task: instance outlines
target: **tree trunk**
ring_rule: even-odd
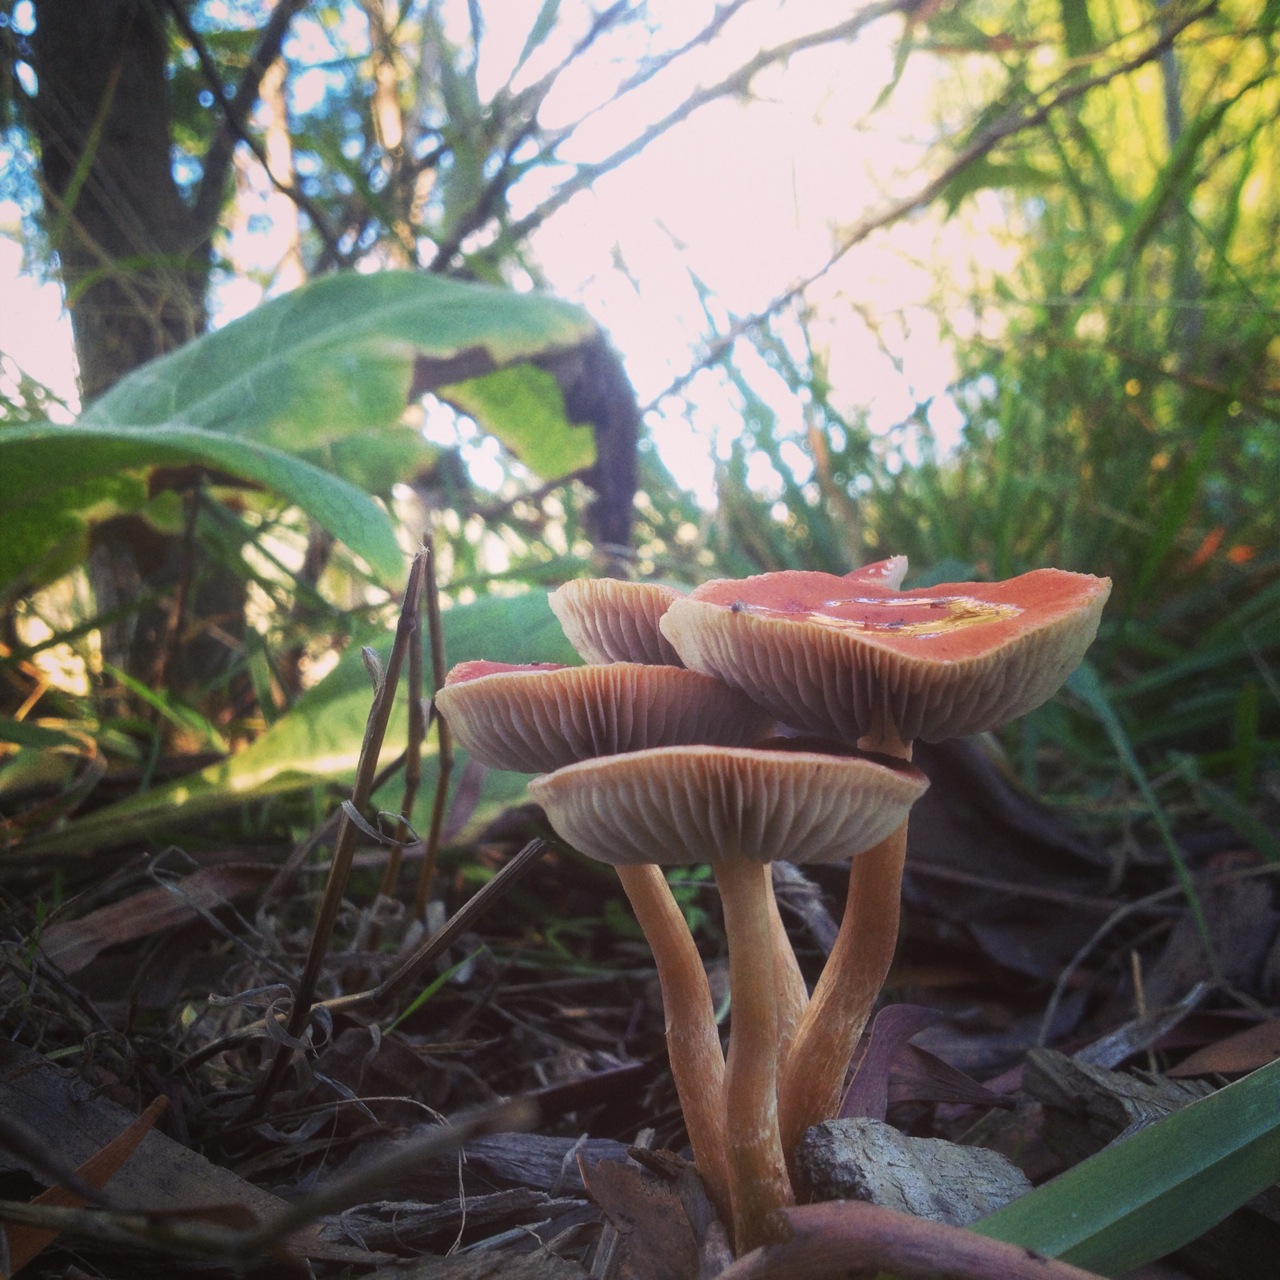
[[[168,37],[162,7],[142,0],[37,0],[31,59],[38,78],[37,93],[25,103],[39,144],[44,193],[44,226],[58,255],[73,326],[83,399],[93,401],[126,374],[205,331],[212,221],[196,215],[175,181],[171,157],[171,105],[167,75]],[[193,557],[197,542],[158,532],[137,515],[106,520],[94,532],[89,567],[99,608],[124,614],[103,630],[104,655],[138,679],[190,694],[224,670],[242,629],[243,591]],[[206,627],[184,645],[176,628],[182,613],[199,619],[216,613],[223,634],[215,641]]]

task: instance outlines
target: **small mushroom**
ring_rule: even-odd
[[[660,618],[672,602],[682,595],[676,589],[660,584],[605,579],[575,579],[556,589],[549,597],[550,606],[575,650],[589,663],[629,662],[683,666],[682,661],[659,629]]]
[[[842,578],[815,572],[789,571],[705,584],[667,609],[660,626],[688,666],[740,688],[787,725],[857,743],[865,750],[911,759],[911,742],[984,732],[1033,709],[1056,691],[1092,643],[1110,587],[1109,580],[1047,568],[1005,582],[949,584],[902,593],[882,565]],[[850,1057],[891,963],[896,941],[906,823],[852,863],[847,905],[838,938],[803,1017],[783,1072],[779,1101],[784,1146],[790,1156],[807,1128],[833,1114]]]
[[[681,668],[620,662],[569,667],[540,664],[521,666],[487,662],[468,662],[451,669],[434,702],[460,744],[480,762],[493,768],[532,773],[549,771],[594,756],[615,754],[655,746],[705,742],[740,746],[757,740],[769,732],[773,719],[742,693],[711,677]]]
[[[655,861],[663,864],[710,863],[722,898],[729,951],[732,1027],[724,1084],[728,1193],[737,1252],[742,1253],[766,1240],[768,1213],[794,1201],[778,1123],[778,1011],[768,861],[819,862],[859,853],[900,825],[909,806],[923,793],[928,781],[910,765],[799,750],[688,746],[657,748],[570,765],[530,783],[530,795],[544,807],[555,831],[584,853],[621,868]],[[680,1090],[686,1117],[707,1107],[696,1080]]]
[[[434,701],[460,744],[482,763],[495,768],[524,772],[551,771],[578,761],[666,744],[708,743],[737,745],[756,741],[771,728],[772,719],[745,696],[713,678],[678,667],[615,663],[574,667],[467,662],[452,669]],[[708,980],[694,941],[654,856],[617,866],[621,883],[653,951],[663,996],[669,1057],[678,1095],[694,1099],[683,1111],[696,1164],[720,1213],[729,1216],[722,1096],[724,1063]]]

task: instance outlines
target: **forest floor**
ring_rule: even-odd
[[[667,1064],[655,970],[611,870],[538,845],[519,879],[492,878],[535,833],[521,809],[466,844],[445,849],[429,920],[458,924],[418,967],[408,994],[363,1000],[423,938],[402,904],[377,895],[386,848],[362,844],[319,978],[320,1006],[300,1039],[288,1035],[281,1017],[305,961],[327,867],[297,863],[286,844],[245,844],[205,830],[161,851],[132,847],[84,861],[0,865],[0,1176],[9,1264],[31,1276],[368,1274],[422,1277],[677,1277],[713,1274],[726,1255],[678,1155],[686,1140]],[[1039,1184],[1147,1120],[1280,1056],[1280,921],[1272,867],[1222,827],[1177,832],[1201,907],[1198,921],[1160,843],[1115,814],[1055,812],[1018,788],[983,743],[959,741],[919,749],[932,788],[912,814],[900,948],[846,1112],[886,1120],[900,1133],[996,1150]],[[1197,1280],[1262,1275],[1280,1237],[1280,1211],[1263,1196],[1190,1248],[1141,1274]],[[844,869],[775,867],[780,908],[809,981],[820,971],[844,898]],[[713,881],[692,873],[676,885],[720,997],[727,986]],[[943,1203],[960,1198],[941,1161],[921,1194]],[[272,1087],[264,1084],[277,1057],[286,1068]]]

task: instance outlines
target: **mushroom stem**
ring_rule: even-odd
[[[729,1223],[731,1210],[726,1155],[724,1089],[725,1066],[707,974],[686,923],[660,867],[650,864],[617,866],[620,881],[653,952],[662,994],[669,1060],[696,1166],[712,1202],[724,1222]]]
[[[783,1148],[792,1159],[807,1128],[835,1116],[848,1065],[890,968],[897,942],[901,883],[906,847],[907,825],[905,821],[888,838],[852,859],[848,896],[838,935],[802,1020],[782,1074],[779,1091],[779,1120]]]
[[[774,884],[771,873],[769,879],[769,904],[773,945],[774,982],[777,995],[778,1043],[778,1071],[782,1072],[809,999],[808,989],[779,912]]]
[[[734,1136],[727,1153],[735,1248],[739,1256],[771,1239],[767,1220],[772,1211],[795,1203],[778,1129],[778,1012],[775,985],[775,933],[768,865],[729,850],[712,863],[722,900],[729,956],[731,1000],[731,1030],[725,1080],[725,1109],[727,1128]]]

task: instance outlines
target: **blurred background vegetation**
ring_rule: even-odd
[[[10,848],[83,851],[155,830],[175,795],[157,784],[198,767],[215,797],[263,796],[259,834],[281,818],[264,797],[351,771],[368,691],[335,656],[385,633],[399,587],[381,520],[406,552],[430,532],[456,637],[448,658],[559,656],[538,592],[581,573],[626,573],[684,583],[792,566],[840,571],[895,553],[910,556],[913,583],[1005,576],[1046,565],[1112,576],[1116,590],[1089,668],[1061,698],[1009,731],[1003,745],[1025,783],[1107,826],[1227,824],[1264,858],[1275,859],[1280,756],[1280,101],[1275,0],[1084,0],[685,5],[354,0],[350,3],[12,0],[3,7],[4,210],[27,272],[61,283],[74,327],[83,434],[58,436],[78,406],[0,354],[0,473],[7,470],[0,790]],[[878,140],[825,194],[820,254],[789,257],[746,199],[723,236],[764,296],[735,291],[669,227],[654,231],[686,309],[673,321],[623,239],[591,240],[609,191],[623,190],[652,230],[669,187],[696,198],[800,166],[769,114],[802,81],[845,139]],[[402,304],[332,277],[414,272],[424,289]],[[701,451],[710,485],[677,481],[679,456]],[[209,434],[251,442],[258,462],[240,465]],[[534,289],[581,305],[538,313]],[[440,282],[490,286],[498,294],[431,292]],[[817,168],[847,163],[828,133]],[[944,379],[916,375],[923,348]]]

